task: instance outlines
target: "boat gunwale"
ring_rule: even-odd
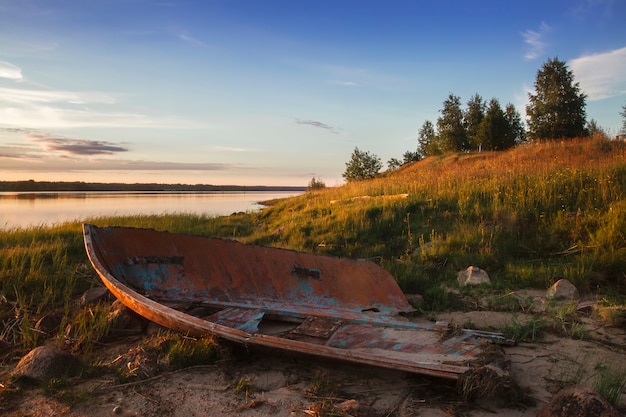
[[[89,260],[104,284],[124,305],[147,319],[169,328],[194,336],[210,335],[246,345],[255,345],[292,351],[326,358],[342,360],[380,367],[456,380],[471,369],[469,365],[465,365],[412,361],[400,358],[396,358],[362,350],[357,351],[328,346],[313,344],[302,341],[282,338],[277,336],[258,333],[250,333],[192,316],[156,301],[139,293],[115,278],[100,260],[92,237],[99,227],[89,224],[83,224],[84,241]],[[356,320],[346,319],[350,323],[385,326],[389,327],[390,323],[386,321],[367,321],[360,323]],[[398,324],[408,325],[410,330],[434,331],[433,329],[422,327],[407,320]],[[273,315],[274,312],[264,311]]]

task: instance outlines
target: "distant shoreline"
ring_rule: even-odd
[[[271,192],[282,191],[306,191],[307,187],[289,186],[240,186],[236,185],[184,184],[133,183],[135,184],[117,183],[99,183],[77,182],[53,182],[28,180],[30,181],[0,181],[0,192],[34,192],[57,191],[61,192],[66,191],[82,191],[86,192],[93,191],[169,191],[173,192],[180,191],[195,192],[218,191],[236,191],[240,192],[259,191],[267,191]]]

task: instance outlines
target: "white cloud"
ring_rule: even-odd
[[[18,81],[22,80],[23,78],[20,68],[10,63],[6,62],[0,61],[0,78],[5,78]]]
[[[195,163],[154,161],[146,160],[131,160],[96,158],[74,158],[55,155],[37,154],[31,157],[20,156],[19,158],[4,157],[2,147],[0,147],[0,159],[2,163],[0,167],[0,172],[53,173],[65,173],[80,171],[118,171],[126,173],[140,171],[195,171],[200,172],[229,170],[235,168],[243,168],[237,165],[222,163]]]
[[[544,52],[548,45],[548,44],[545,40],[546,34],[551,30],[550,26],[543,22],[542,22],[538,30],[528,30],[522,33],[522,37],[524,38],[524,41],[529,47],[524,57],[527,60],[534,60],[540,57]]]
[[[575,76],[575,81],[580,83],[581,90],[587,95],[590,101],[600,100],[621,95],[626,93],[626,47],[607,52],[583,56],[570,61],[569,65]]]
[[[217,151],[232,152],[258,152],[262,151],[261,149],[253,148],[234,147],[224,146],[215,146],[211,148]]]
[[[201,47],[206,47],[205,43],[198,39],[182,33],[177,34],[178,38],[184,41],[193,45]]]
[[[187,121],[171,118],[154,119],[145,115],[130,113],[116,113],[88,110],[74,110],[48,106],[0,107],[0,125],[23,128],[45,129],[91,127],[130,128],[191,128],[200,126]]]
[[[358,86],[358,84],[357,83],[352,81],[336,80],[332,80],[328,82],[331,84],[334,84],[339,85],[352,87],[353,86]]]
[[[116,98],[109,94],[98,92],[83,92],[5,88],[0,88],[0,125],[21,128],[49,129],[54,128],[100,127],[155,128],[200,128],[200,124],[173,117],[161,117],[157,119],[146,115],[127,112],[110,112],[106,110],[106,105],[116,104]]]
[[[32,90],[9,88],[0,88],[0,102],[5,101],[24,104],[33,103],[62,103],[75,104],[98,103],[114,104],[116,101],[114,97],[103,93],[95,92],[77,92],[65,91],[43,90]]]

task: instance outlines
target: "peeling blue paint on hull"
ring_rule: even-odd
[[[447,326],[412,322],[401,315],[413,311],[394,279],[387,271],[372,263],[245,244],[229,240],[127,227],[101,227],[85,224],[83,230],[86,251],[93,266],[106,286],[126,306],[150,320],[169,328],[193,335],[212,335],[251,346],[258,345],[353,362],[452,379],[457,379],[468,371],[495,342],[504,342],[502,335],[461,329],[455,331]],[[205,314],[200,318],[186,312],[201,305]]]

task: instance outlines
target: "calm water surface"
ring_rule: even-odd
[[[181,213],[202,214],[214,216],[229,215],[235,212],[257,211],[263,207],[259,202],[277,198],[292,197],[303,192],[206,192],[202,193],[142,192],[46,192],[0,193],[0,228],[5,229],[62,223],[67,221],[84,220],[92,217],[149,214],[162,214]]]

